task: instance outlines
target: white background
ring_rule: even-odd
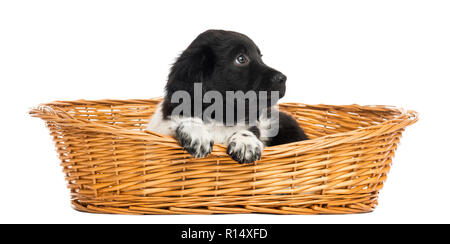
[[[0,97],[1,101],[0,154],[0,222],[7,223],[419,223],[450,222],[449,201],[449,131],[450,33],[450,6],[448,1],[292,1],[193,1],[16,1],[0,1]],[[232,30],[244,33],[254,40],[261,49],[266,63],[283,72],[288,76],[286,97],[281,101],[336,104],[387,104],[417,110],[420,114],[420,122],[406,129],[386,183],[380,195],[378,208],[373,213],[350,215],[286,216],[254,214],[250,215],[176,216],[125,216],[90,214],[74,211],[69,205],[69,193],[50,137],[42,121],[28,116],[28,109],[38,104],[55,100],[96,99],[110,98],[118,99],[161,97],[170,65],[178,54],[200,33],[210,28]]]

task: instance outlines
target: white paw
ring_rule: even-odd
[[[261,155],[264,147],[262,142],[250,131],[243,130],[235,133],[230,137],[228,146],[227,150],[227,154],[234,160],[240,163],[240,164],[245,163],[252,163],[257,160],[261,159]]]
[[[207,155],[211,153],[214,143],[212,137],[203,123],[201,119],[195,118],[190,118],[181,122],[177,128],[175,132],[175,137],[183,148],[185,150],[189,153],[196,158],[206,157]]]

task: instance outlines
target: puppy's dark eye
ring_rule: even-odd
[[[235,60],[235,63],[238,65],[244,65],[248,63],[249,61],[248,57],[245,55],[241,54],[237,56]]]

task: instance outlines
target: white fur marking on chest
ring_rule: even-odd
[[[163,119],[162,108],[162,102],[158,104],[158,105],[147,127],[147,129],[158,133],[170,136],[174,136],[175,131],[180,123],[184,120],[188,120],[193,118],[187,117],[187,118],[171,116],[168,120]],[[228,145],[228,139],[236,132],[243,130],[248,130],[251,126],[243,124],[238,124],[234,126],[226,126],[222,123],[216,122],[209,122],[204,124],[206,129],[211,135],[215,143]],[[265,144],[271,139],[267,135],[271,125],[277,121],[265,118],[260,118],[256,126],[259,130],[260,134],[260,140]]]

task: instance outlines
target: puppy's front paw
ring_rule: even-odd
[[[189,153],[196,158],[206,157],[207,155],[211,153],[214,143],[212,137],[209,133],[201,120],[197,118],[192,118],[182,122],[177,128],[175,132],[175,137],[183,148],[185,150]]]
[[[263,144],[252,132],[243,130],[245,131],[239,131],[232,135],[229,140],[229,144],[227,150],[227,154],[234,160],[240,163],[240,164],[245,163],[252,163],[257,160],[261,159],[261,155],[263,150]]]

